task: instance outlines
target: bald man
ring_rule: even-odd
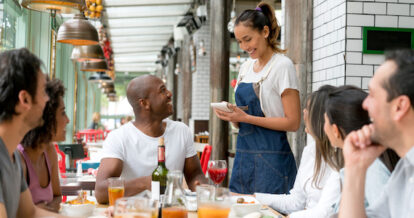
[[[166,167],[170,170],[179,170],[183,171],[186,181],[190,189],[194,191],[196,186],[207,181],[201,169],[200,163],[193,145],[193,137],[189,129],[185,124],[167,119],[165,119],[173,113],[173,108],[171,102],[172,94],[166,87],[162,80],[154,76],[148,75],[144,75],[134,79],[128,84],[127,91],[127,97],[130,104],[133,108],[135,116],[135,121],[130,122],[111,132],[106,139],[103,146],[102,158],[96,181],[95,192],[96,199],[100,203],[108,203],[108,184],[107,179],[111,177],[122,177],[126,180],[125,187],[125,196],[131,196],[151,188],[151,175],[153,171],[157,166],[158,159],[157,157],[158,141],[159,137],[164,137],[165,141],[165,151]]]

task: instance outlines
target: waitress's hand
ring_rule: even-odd
[[[226,112],[221,110],[215,109],[214,110],[215,113],[220,119],[231,122],[236,123],[245,121],[249,115],[242,110],[236,106],[232,104],[228,104],[228,108],[232,110],[234,112]]]

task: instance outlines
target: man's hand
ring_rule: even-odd
[[[346,218],[350,217],[357,218],[365,218],[366,216],[364,204],[365,182],[366,171],[376,158],[385,150],[384,146],[375,144],[370,140],[373,132],[373,124],[370,125],[366,125],[359,130],[349,133],[345,140],[343,150],[345,161],[345,180],[342,192],[339,215],[340,218]]]
[[[345,161],[345,168],[351,167],[355,167],[366,170],[374,161],[380,154],[384,152],[386,148],[381,145],[375,144],[371,141],[371,137],[373,132],[373,124],[363,126],[360,130],[349,133],[345,140],[343,150]]]

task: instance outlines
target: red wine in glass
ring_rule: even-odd
[[[225,179],[227,172],[227,168],[222,169],[218,168],[209,168],[208,171],[210,177],[213,182],[218,185],[219,184]]]
[[[225,179],[227,172],[227,164],[225,160],[210,160],[208,163],[208,174],[210,178],[216,185],[218,187],[219,184]]]

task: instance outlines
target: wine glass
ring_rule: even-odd
[[[222,183],[226,176],[227,172],[227,164],[226,160],[210,160],[208,163],[208,174],[210,178],[216,186],[217,187]]]

